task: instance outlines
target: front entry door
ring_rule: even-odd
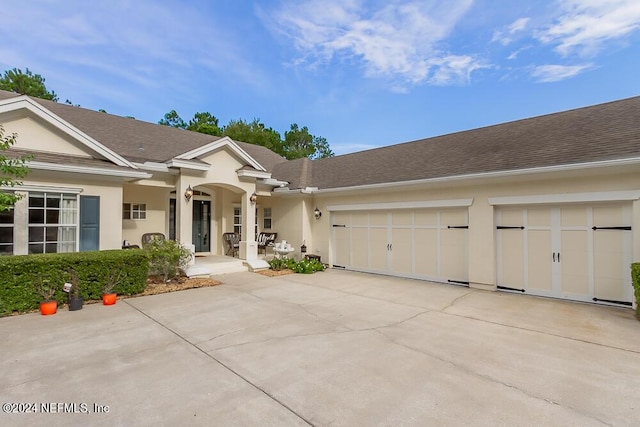
[[[193,200],[192,235],[192,241],[195,246],[195,252],[210,252],[210,220],[211,216],[210,211],[211,205],[211,201]]]

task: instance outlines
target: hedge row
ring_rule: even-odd
[[[636,305],[636,316],[640,321],[640,263],[633,263],[631,266],[632,277],[632,281],[635,293]]]
[[[106,251],[27,255],[23,256],[0,256],[0,317],[16,311],[21,312],[36,309],[42,299],[42,288],[50,284],[55,290],[53,297],[59,303],[66,303],[67,295],[63,290],[64,282],[71,282],[70,271],[75,271],[79,280],[80,291],[84,299],[100,299],[105,285],[111,280],[117,281],[114,291],[121,295],[130,295],[140,293],[145,289],[149,266],[148,253],[143,250],[112,250]]]

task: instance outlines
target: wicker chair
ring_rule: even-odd
[[[260,250],[263,250],[265,255],[266,255],[266,248],[275,243],[275,241],[277,237],[277,233],[268,233],[260,232],[256,240],[258,245],[258,253],[260,253]]]
[[[143,234],[141,239],[143,247],[149,243],[153,241],[164,241],[166,236],[162,233],[156,232],[154,233],[147,233]]]
[[[240,238],[239,233],[229,232],[227,233],[223,233],[222,237],[224,242],[226,246],[226,250],[225,254],[227,255],[231,254],[234,257],[239,254]]]

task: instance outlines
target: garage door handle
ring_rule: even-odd
[[[560,262],[560,254],[558,251],[557,258],[558,262]]]
[[[556,262],[556,255],[554,251],[553,254],[553,262]]]

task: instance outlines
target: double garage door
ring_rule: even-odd
[[[632,261],[632,204],[613,204],[575,205],[556,206],[502,207],[496,209],[497,277],[499,288],[537,295],[584,301],[630,305],[632,300],[632,289],[630,275],[630,265]]]
[[[351,270],[423,279],[456,284],[468,284],[467,250],[468,230],[468,210],[460,208],[450,209],[407,209],[368,211],[338,211],[332,213],[332,237],[333,265]]]

